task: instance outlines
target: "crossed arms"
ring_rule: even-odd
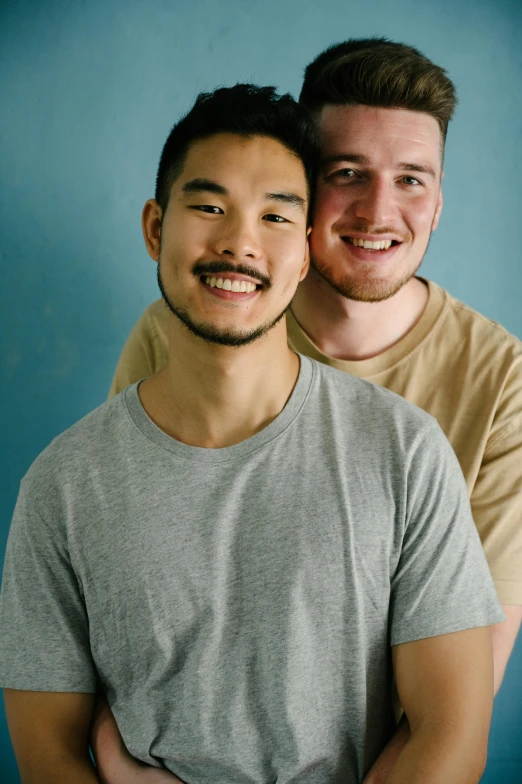
[[[479,782],[485,766],[493,697],[493,661],[490,627],[483,627],[443,635],[398,645],[391,649],[398,692],[411,728],[411,735],[385,779],[385,784],[473,784]],[[100,768],[96,771],[89,757],[89,735],[94,713],[95,694],[36,692],[5,689],[5,701],[8,724],[23,784],[92,784],[97,781],[106,784],[159,784],[177,781],[176,777],[166,771],[140,766],[128,755],[133,767],[119,772],[101,734],[97,753]]]

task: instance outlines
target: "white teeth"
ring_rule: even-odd
[[[207,276],[205,276],[205,283],[211,287],[215,287],[229,291],[241,293],[251,293],[256,290],[256,284],[242,280],[242,281],[219,278]]]
[[[392,242],[391,240],[373,241],[356,238],[348,238],[350,243],[357,247],[361,247],[366,249],[379,250],[387,249],[391,246]]]

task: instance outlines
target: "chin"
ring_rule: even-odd
[[[319,274],[333,289],[346,298],[354,301],[369,302],[376,302],[383,301],[392,297],[400,291],[411,279],[415,275],[416,269],[401,276],[390,278],[378,278],[347,276],[341,278],[337,278],[326,273],[318,269]]]

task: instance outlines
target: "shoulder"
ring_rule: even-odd
[[[88,479],[92,481],[94,473],[105,470],[110,471],[112,466],[118,459],[118,454],[132,435],[134,429],[125,401],[126,392],[122,392],[92,411],[54,439],[33,462],[22,481],[21,489],[24,495],[44,501],[46,506],[52,503],[58,496],[62,497],[74,488],[78,488]]]
[[[164,351],[168,343],[168,325],[169,313],[164,301],[160,299],[150,304],[144,311],[134,326],[129,338],[133,342],[152,347],[153,353],[163,356]]]
[[[509,332],[499,323],[485,316],[453,296],[448,292],[430,282],[430,286],[435,287],[443,293],[446,303],[441,322],[442,329],[451,330],[453,341],[460,340],[463,344],[471,347],[478,358],[489,357],[497,363],[502,359],[515,363],[522,363],[522,342],[514,335]]]
[[[143,326],[149,329],[160,338],[165,337],[166,341],[169,314],[167,308],[163,299],[158,299],[152,303],[146,308],[141,317],[139,323],[141,322]]]
[[[422,437],[426,432],[438,428],[436,420],[428,413],[399,395],[375,383],[365,380],[310,359],[314,367],[319,399],[322,405],[334,406],[340,423],[344,420],[351,430],[361,435],[372,434],[378,439],[393,438],[409,433],[414,438]]]
[[[131,384],[160,370],[166,365],[168,356],[168,311],[164,302],[160,299],[148,306],[134,326],[126,341],[118,362],[109,393],[110,397],[120,392]]]
[[[457,379],[467,379],[467,388],[473,391],[478,400],[483,401],[484,411],[488,404],[493,417],[489,439],[489,446],[522,422],[522,342],[497,322],[484,316],[446,292],[446,307],[438,332],[433,335],[434,340],[445,346],[446,373]]]

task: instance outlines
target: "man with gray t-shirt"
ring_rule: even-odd
[[[104,690],[129,755],[158,769],[156,780],[206,784],[360,783],[393,732],[392,677],[411,725],[411,736],[386,782],[477,782],[483,770],[493,695],[492,653],[488,625],[503,619],[471,514],[466,488],[455,456],[434,419],[394,394],[293,353],[287,346],[284,313],[308,266],[308,207],[316,148],[309,117],[288,96],[278,97],[271,89],[240,85],[200,97],[191,112],[176,125],[164,146],[155,195],[143,208],[143,229],[148,252],[158,263],[158,280],[170,317],[170,361],[162,372],[132,386],[57,438],[35,462],[23,480],[9,539],[0,607],[1,683],[5,688],[9,727],[24,782],[117,782],[101,749],[97,774],[88,755],[88,735],[96,689]]]

